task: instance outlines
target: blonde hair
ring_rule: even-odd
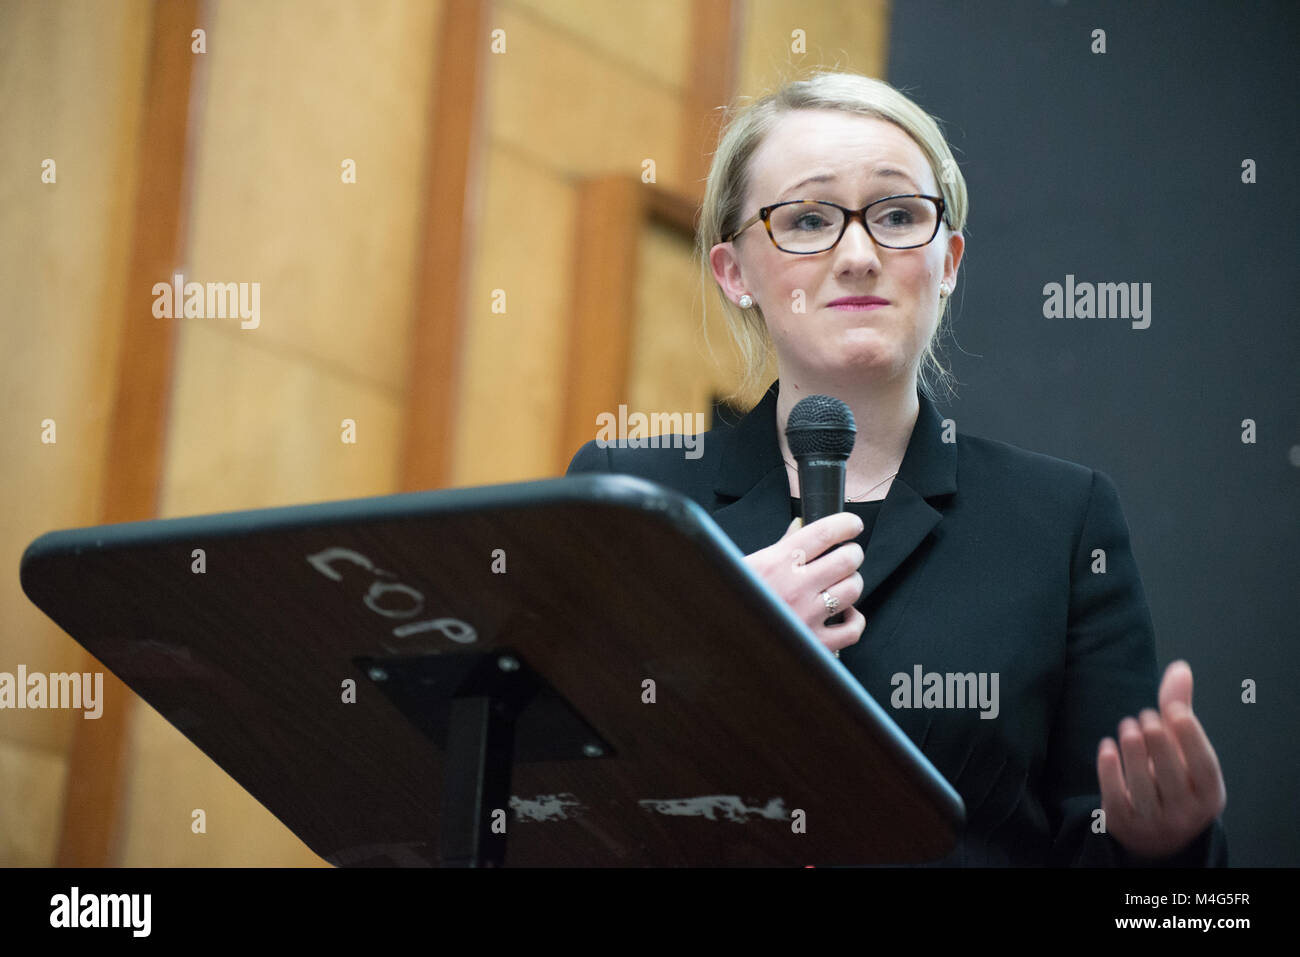
[[[695,239],[704,290],[712,284],[742,363],[742,380],[728,400],[750,393],[759,384],[774,347],[758,304],[745,311],[729,300],[714,278],[709,260],[710,249],[741,224],[752,156],[782,116],[797,109],[834,109],[892,122],[909,135],[926,155],[946,205],[945,219],[951,233],[960,232],[967,221],[968,201],[965,180],[935,119],[905,95],[883,81],[858,74],[823,70],[786,84],[742,108],[734,105],[724,111],[722,129],[708,176]],[[939,319],[918,368],[918,388],[932,400],[937,399],[936,386],[942,385],[955,395],[953,374],[940,360],[936,350],[950,310],[951,296],[943,299]]]

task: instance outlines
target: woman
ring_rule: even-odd
[[[760,99],[728,121],[710,171],[698,233],[702,265],[715,281],[753,383],[771,349],[779,375],[761,402],[733,429],[706,433],[703,456],[687,461],[678,450],[582,447],[568,470],[630,472],[675,488],[702,504],[746,554],[746,562],[883,706],[961,794],[967,806],[967,833],[945,864],[1226,864],[1226,850],[1219,821],[1226,794],[1216,755],[1191,709],[1192,672],[1185,662],[1171,663],[1157,692],[1152,628],[1117,494],[1109,478],[1091,469],[956,431],[934,410],[931,377],[948,378],[933,351],[964,252],[965,182],[935,121],[909,99],[883,82],[852,74],[821,73]],[[798,515],[798,474],[783,431],[793,405],[811,393],[837,396],[852,408],[858,435],[846,468],[846,510],[801,529]],[[986,676],[999,699],[981,711],[923,697],[908,677],[933,671]],[[839,609],[842,623],[825,623]]]

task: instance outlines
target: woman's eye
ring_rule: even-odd
[[[895,227],[911,225],[914,219],[912,214],[909,210],[898,208],[885,211],[874,220],[879,224],[888,227]]]

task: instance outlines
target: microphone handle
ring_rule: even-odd
[[[809,455],[797,459],[800,490],[802,519],[804,527],[824,517],[844,511],[846,472],[846,462],[844,458]],[[833,625],[843,623],[845,613],[841,611],[827,618],[826,622]]]

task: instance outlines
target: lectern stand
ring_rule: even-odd
[[[626,476],[586,476],[51,532],[29,545],[21,565],[22,587],[35,603],[324,858],[337,865],[552,866],[864,865],[914,863],[941,857],[951,849],[965,817],[961,800],[880,707],[748,568],[737,548],[698,505],[659,485]]]

